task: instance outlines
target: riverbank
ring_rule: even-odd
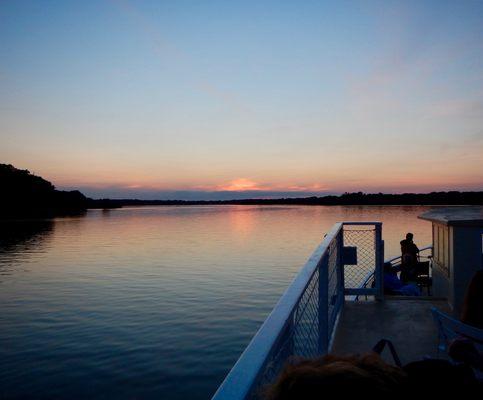
[[[251,199],[215,200],[151,200],[129,199],[109,199],[95,200],[99,205],[104,203],[110,207],[154,205],[177,205],[181,206],[186,205],[312,205],[335,206],[371,205],[378,206],[395,205],[399,206],[404,205],[428,206],[475,205],[483,205],[483,191],[466,192],[450,191],[448,192],[416,193],[392,194],[385,194],[381,193],[373,194],[366,194],[361,192],[353,193],[347,193],[340,195],[331,195],[319,197],[288,198],[266,199],[268,198],[259,199],[255,198]]]

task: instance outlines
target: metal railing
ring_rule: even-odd
[[[215,394],[212,400],[238,400],[257,399],[264,386],[272,382],[278,375],[285,364],[299,357],[317,357],[329,352],[339,316],[347,294],[368,294],[382,297],[382,272],[383,246],[381,238],[382,223],[376,222],[346,222],[335,224],[295,278],[252,340]],[[372,270],[377,282],[374,288],[358,288],[361,277]]]
[[[433,246],[431,245],[429,245],[424,247],[419,250],[419,257],[424,258],[428,258],[432,257],[432,254],[426,255],[420,253],[423,253],[429,251],[432,253]],[[400,264],[402,256],[401,255],[394,257],[384,261],[386,262],[390,262],[393,266]]]
[[[372,286],[374,281],[374,273],[371,271],[366,274],[360,286],[361,290]],[[431,260],[433,247],[432,244],[424,247],[419,250],[419,257],[424,259]],[[383,262],[386,263],[391,263],[395,267],[401,264],[402,254],[388,259]],[[352,300],[359,301],[360,293],[352,298]],[[420,254],[423,253],[430,251],[429,255],[424,254]],[[367,295],[366,298],[367,300]]]

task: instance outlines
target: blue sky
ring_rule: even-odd
[[[235,196],[266,196],[272,194],[336,193],[353,190],[399,192],[483,188],[483,1],[326,1],[81,1],[7,1],[0,2],[0,160],[35,172],[62,188],[81,188],[86,194],[98,197],[197,198]]]

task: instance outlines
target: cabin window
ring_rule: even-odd
[[[433,255],[435,263],[448,277],[449,275],[449,264],[450,260],[449,253],[449,231],[448,227],[441,225],[433,224],[433,243],[434,247],[433,251]]]

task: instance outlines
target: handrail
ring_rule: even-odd
[[[320,262],[326,253],[332,240],[338,235],[342,228],[343,223],[337,223],[325,237],[323,241],[316,249],[289,286],[238,360],[215,394],[213,400],[220,399],[243,400],[250,392],[257,380],[259,374],[263,369],[265,363],[269,356],[272,349],[285,329],[293,310],[304,292]]]
[[[366,276],[366,277],[360,287],[361,289],[366,288],[368,284],[374,276],[374,271],[370,271]],[[398,256],[394,257],[384,261],[384,263],[392,263],[402,258],[401,254]],[[431,244],[420,249],[419,252],[421,252],[432,249],[433,247]],[[353,300],[358,301],[359,297],[359,295],[355,296],[354,296]]]
[[[376,259],[381,256],[381,234],[382,222],[357,222],[343,222],[335,224],[296,276],[240,357],[214,395],[212,400],[244,400],[250,398],[270,371],[274,371],[274,366],[286,347],[294,345],[291,341],[296,332],[304,332],[297,330],[297,319],[306,312],[308,289],[315,290],[311,285],[318,285],[316,289],[317,315],[311,321],[315,322],[314,326],[318,331],[318,350],[314,350],[316,354],[325,354],[330,348],[330,344],[335,332],[335,325],[343,305],[344,299],[344,278],[343,263],[344,225],[372,225],[374,233]],[[329,293],[329,268],[338,272],[330,276],[336,276],[335,286],[338,299],[335,306],[330,304]]]
[[[399,256],[397,256],[387,260],[385,260],[385,262],[389,262],[394,263],[392,262],[396,261],[402,257],[400,254]],[[419,252],[421,252],[432,249],[433,247],[431,244],[420,249]]]

